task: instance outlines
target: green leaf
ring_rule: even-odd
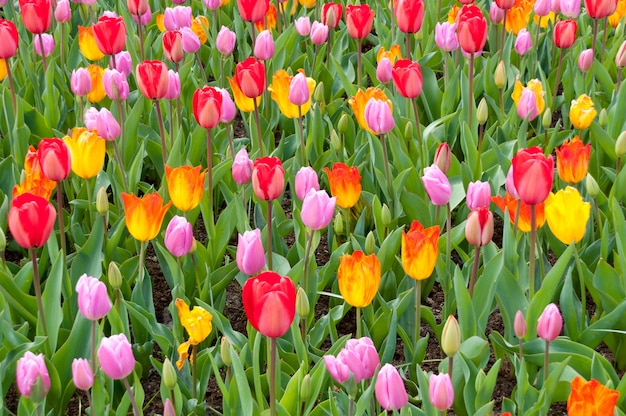
[[[60,307],[61,303],[61,292],[63,280],[63,276],[65,272],[64,263],[64,255],[63,251],[59,251],[53,264],[49,274],[45,282],[45,286],[42,295],[42,300],[48,334],[49,344],[52,351],[56,350],[57,343],[59,332],[63,318],[63,314]]]

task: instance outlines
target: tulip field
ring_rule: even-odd
[[[621,86],[626,59],[626,0],[395,0],[389,1],[241,0],[0,0],[0,415],[204,415],[325,416],[329,415],[626,416],[626,168],[626,89]]]

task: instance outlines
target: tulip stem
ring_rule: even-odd
[[[310,73],[314,73],[316,61],[317,59],[319,45],[316,44],[315,47],[314,51],[314,55],[312,63],[312,66],[310,70]]]
[[[197,380],[197,345],[192,345],[191,360],[192,386],[192,397],[197,398],[197,386],[196,388]]]
[[[575,259],[577,270],[579,276],[580,290],[581,307],[582,311],[581,316],[581,334],[585,327],[587,314],[586,305],[586,292],[584,275],[576,243],[574,241],[574,251]]]
[[[277,345],[277,341],[275,337],[270,337],[270,360],[269,364],[270,368],[270,378],[269,382],[270,392],[270,416],[276,416],[276,361]]]
[[[359,39],[357,39],[357,86],[359,90],[361,88],[362,68],[362,41],[359,37]]]
[[[535,251],[536,229],[536,211],[535,213],[536,205],[530,205],[530,217],[531,221],[530,240],[530,245],[529,250],[530,254],[529,263],[529,301],[531,300],[534,294],[535,290],[534,274],[535,270]]]
[[[122,380],[129,397],[132,407],[134,416],[141,416],[141,414],[137,405],[135,397],[132,391],[127,377],[126,377],[122,379]]]
[[[360,307],[356,307],[356,338],[360,338],[362,333],[361,322],[361,309]]]
[[[499,104],[500,110],[501,122],[503,122],[504,118],[504,114],[503,95],[503,91],[500,87],[498,90],[499,94]]]
[[[97,373],[96,372],[97,367],[96,362],[96,321],[92,319],[91,332],[91,369],[93,374]]]
[[[420,156],[421,165],[420,173],[426,166],[426,153],[424,149],[421,131],[417,101],[417,97],[412,101],[416,120],[417,136],[418,144]]]
[[[229,144],[229,148],[232,160],[234,161],[236,156],[235,153],[233,137],[232,127],[230,124],[226,124],[226,128]]]
[[[473,298],[473,293],[477,275],[479,263],[480,261],[480,245],[475,246],[474,260],[472,270],[469,283],[469,290],[470,298]]]
[[[6,65],[7,73],[9,81],[9,85],[11,93],[13,109],[15,113],[17,111],[16,104],[16,97],[15,92],[14,83],[10,67],[10,62],[9,64],[10,59],[7,58],[5,61]],[[618,79],[618,86],[619,84],[619,77]]]
[[[516,207],[514,219],[513,229],[513,233],[514,235],[517,233],[519,220],[521,207],[521,201],[519,198],[516,202]]]
[[[468,81],[469,85],[468,92],[468,124],[471,131],[472,129],[472,116],[474,104],[473,99],[473,83],[474,61],[474,55],[472,52],[470,55],[469,62]]]
[[[621,84],[622,72],[622,67],[621,67],[618,69],[617,76],[616,93],[619,92],[620,84]],[[7,65],[7,70],[8,68],[8,63]]]
[[[330,65],[330,59],[331,47],[331,43],[333,35],[333,31],[329,29],[328,34],[327,45],[326,64],[329,65]],[[317,7],[317,3],[316,1],[316,5]],[[314,67],[313,70],[315,69]]]
[[[557,96],[557,92],[560,81],[560,79],[563,57],[564,53],[564,49],[560,49],[560,51],[555,82],[551,102],[551,107],[556,110],[555,101]],[[594,39],[595,41],[595,36]]]
[[[447,277],[451,276],[450,264],[451,254],[451,232],[452,228],[451,221],[451,209],[449,201],[446,205],[446,236],[447,234],[446,241],[446,265]],[[451,282],[450,278],[446,279],[446,283],[450,282]],[[446,284],[447,288],[445,289],[449,289],[449,286]]]
[[[207,129],[207,166],[208,186],[209,210],[210,214],[208,215],[210,216],[209,220],[211,224],[211,228],[213,228],[214,221],[213,204],[213,186],[212,163],[212,146],[211,129]]]
[[[140,255],[138,267],[138,273],[137,284],[141,284],[143,280],[144,270],[145,255],[146,247],[145,248],[146,244],[143,240],[140,245]]]
[[[167,151],[163,121],[162,113],[160,108],[160,104],[158,100],[154,100],[155,105],[157,114],[160,134],[162,151],[162,155],[164,171],[165,173],[165,166],[167,162]]]
[[[47,72],[47,64],[46,55],[43,42],[43,37],[40,35],[38,36],[41,50],[42,61],[43,65],[44,73]]]
[[[420,339],[421,319],[421,280],[415,280],[416,288],[415,306],[416,308],[416,322],[415,324],[416,328],[415,340],[416,344]]]
[[[302,166],[306,166],[308,165],[306,155],[306,147],[304,135],[303,119],[302,110],[302,106],[298,104],[298,121],[300,137],[300,143],[302,162]]]
[[[303,288],[307,294],[307,298],[309,295],[309,271],[310,273],[309,266],[309,260],[310,254],[312,247],[312,242],[314,235],[314,231],[307,229],[306,233],[307,239],[306,238],[305,253],[304,275],[303,282]]]
[[[62,185],[60,180],[56,183],[57,203],[57,212],[59,227],[59,234],[61,246],[63,252],[64,262],[65,264],[67,254],[64,224],[63,211]]]
[[[592,46],[592,50],[595,57],[595,49],[597,33],[598,25],[598,19],[594,18],[593,21],[593,29]]]
[[[448,369],[448,373],[451,380],[452,380],[453,370],[454,357],[453,355],[448,357],[449,358]]]
[[[137,18],[137,22],[139,38],[140,47],[140,51],[141,61],[145,60],[145,57],[143,41],[143,35],[141,26],[141,17],[138,13]]]
[[[539,20],[537,24],[537,29],[535,33],[535,40],[533,44],[532,45],[536,51],[536,55],[538,55],[539,47],[539,39],[541,28],[541,19],[544,17],[539,16]],[[538,56],[535,56],[535,59],[532,60],[531,68],[532,68],[530,73],[529,75],[532,79],[535,75],[536,67],[536,63],[538,59]]]
[[[501,36],[500,55],[500,59],[502,62],[503,58],[503,53],[505,41],[506,27],[507,14],[507,10],[505,10],[503,21],[502,32]]]
[[[521,338],[519,338],[519,354],[520,362],[523,358],[523,339]]]
[[[382,133],[381,140],[383,149],[384,165],[385,172],[387,184],[389,199],[389,208],[393,216],[394,210],[394,203],[395,199],[394,190],[391,179],[389,168],[389,162],[386,141],[386,135]]]
[[[548,377],[549,359],[549,347],[550,341],[546,340],[546,344],[544,358],[544,383],[546,382]]]
[[[599,232],[601,233],[603,229],[602,225],[601,214],[599,208],[598,203],[596,198],[593,198],[595,208],[596,212],[598,227]]]
[[[44,309],[42,301],[42,296],[40,283],[40,279],[38,269],[36,248],[32,247],[30,250],[32,261],[33,277],[33,281],[37,303],[39,311],[39,318],[41,322],[41,326],[43,334],[47,339],[48,334],[46,322]]]
[[[115,158],[117,159],[118,167],[120,171],[123,180],[123,184],[125,193],[128,193],[128,187],[126,175],[122,160],[117,143],[114,139],[113,143]]]
[[[620,172],[621,158],[620,156],[617,157],[616,166],[616,181],[619,174]]]
[[[264,155],[264,147],[261,133],[261,129],[259,111],[257,101],[257,99],[253,97],[255,119],[257,127],[257,138],[259,149],[259,157],[263,157]]]
[[[350,238],[350,232],[351,234],[350,227],[350,208],[345,208],[346,226],[346,240],[347,242]]]
[[[268,200],[267,203],[267,252],[268,258],[267,260],[268,268],[271,272],[272,268],[272,200]]]
[[[89,216],[90,224],[93,224],[94,221],[93,216],[93,209],[92,204],[93,206],[93,200],[92,181],[89,179],[87,179],[86,188],[87,188],[88,206],[88,212]]]
[[[410,35],[409,33],[405,33],[405,37],[406,49],[407,59],[410,60],[411,58],[411,40]]]
[[[195,53],[195,54],[198,65],[198,67],[202,75],[205,85],[209,83],[208,82],[205,69],[198,52]],[[221,68],[220,81],[220,85],[223,85],[223,58],[221,58]]]

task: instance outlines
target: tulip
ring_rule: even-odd
[[[87,69],[90,75],[92,88],[91,89],[87,96],[88,101],[95,103],[99,103],[106,95],[102,78],[104,73],[104,69],[95,64],[92,64],[87,67]]]
[[[213,87],[206,86],[195,90],[193,97],[193,112],[196,120],[203,128],[210,129],[216,126],[220,122],[222,99],[222,93]]]
[[[583,200],[577,189],[569,186],[564,189],[560,190],[555,194],[550,194],[546,201],[545,214],[550,229],[557,239],[567,245],[573,242],[579,242],[584,236],[590,212],[591,205]]]
[[[97,321],[107,315],[112,305],[107,293],[107,289],[104,283],[93,277],[83,274],[79,279],[76,285],[76,292],[78,296],[78,307],[80,312],[85,318],[93,321]]]
[[[137,15],[132,15],[132,18],[135,23],[139,25],[144,26],[148,24],[152,19],[152,13],[149,7],[146,12],[138,17]]]
[[[588,128],[597,114],[597,111],[595,110],[593,100],[587,94],[583,94],[571,102],[569,117],[573,126],[581,130]]]
[[[587,383],[579,376],[575,376],[571,382],[571,391],[567,403],[567,414],[570,416],[583,416],[590,415],[605,416],[614,414],[616,405],[620,395],[619,391],[610,389],[593,378]]]
[[[273,38],[271,32],[267,30],[262,30],[259,34],[256,39],[254,50],[254,55],[257,59],[264,60],[268,60],[274,55],[274,51],[275,47]]]
[[[370,87],[365,91],[359,89],[355,96],[350,98],[348,102],[352,108],[354,114],[360,127],[368,131],[373,134],[375,134],[368,126],[364,116],[366,104],[372,97],[382,101],[388,101],[390,102],[385,94],[380,88]]]
[[[171,201],[164,206],[161,197],[157,192],[145,194],[141,199],[133,194],[121,193],[124,205],[125,219],[126,226],[130,234],[137,240],[143,242],[149,241],[157,236],[160,230],[164,216],[167,211],[172,204]]]
[[[568,18],[573,19],[577,19],[580,13],[581,1],[579,0],[560,0],[560,9],[562,14]]]
[[[212,315],[203,308],[199,306],[195,306],[191,309],[182,299],[177,298],[175,304],[181,324],[185,329],[189,336],[189,340],[180,344],[177,350],[179,354],[179,359],[176,363],[177,369],[181,370],[187,357],[189,356],[188,352],[190,345],[194,348],[206,339],[212,330]],[[195,382],[195,373],[193,377]]]
[[[529,118],[527,119],[530,121],[534,120],[539,114],[537,106],[537,102],[536,97],[532,90],[524,88],[519,99],[517,103],[516,102],[518,116],[523,119]]]
[[[438,166],[441,171],[446,175],[450,167],[451,161],[451,153],[450,148],[448,144],[444,142],[439,145],[435,155],[433,164]]]
[[[552,1],[550,0],[537,0],[533,6],[533,10],[536,15],[544,17],[544,16],[548,16],[551,11],[551,5]]]
[[[126,41],[126,27],[122,17],[113,17],[101,16],[96,24],[92,27],[95,40],[98,47],[104,54],[109,55],[117,54],[124,49]]]
[[[211,10],[216,10],[221,6],[222,2],[221,0],[204,0],[203,2],[205,6],[206,7]]]
[[[176,416],[176,414],[174,406],[170,400],[171,399],[167,398],[164,403],[163,416]]]
[[[178,73],[170,69],[168,72],[168,91],[163,98],[167,100],[172,100],[176,99],[180,97],[180,92],[181,88],[180,81],[180,77]]]
[[[130,14],[134,16],[140,16],[146,13],[146,12],[149,8],[149,1],[147,0],[127,0],[127,6]]]
[[[300,36],[306,36],[310,33],[311,25],[310,18],[307,16],[302,16],[294,21],[294,24],[296,28],[296,30]]]
[[[518,202],[520,203],[519,210],[518,223],[517,225],[519,230],[523,232],[528,232],[531,230],[530,211],[530,206],[512,195],[507,191],[504,197],[495,196],[490,199],[504,212],[508,207],[509,216],[511,223],[514,223],[518,206]],[[540,228],[545,224],[544,206],[544,202],[535,205],[536,223],[536,229]]]
[[[55,182],[46,177],[41,166],[38,151],[37,152],[32,144],[26,154],[24,165],[24,178],[20,184],[16,185],[13,189],[13,198],[25,193],[29,193],[35,195],[43,197],[46,201],[50,198],[52,191],[56,186]]]
[[[458,39],[456,30],[457,26],[456,23],[443,22],[445,23],[437,23],[435,29],[435,41],[438,47],[443,51],[447,52],[451,52],[455,50],[459,47]]]
[[[338,383],[342,383],[350,378],[350,370],[348,366],[337,357],[330,355],[324,355],[323,358],[327,369],[332,378]]]
[[[374,11],[370,9],[369,5],[365,4],[361,5],[346,5],[346,24],[349,35],[355,39],[363,39],[370,33],[374,18]]]
[[[424,13],[424,0],[398,0],[394,10],[398,28],[404,33],[411,34],[419,32],[423,23]]]
[[[302,72],[298,72],[291,80],[290,84],[288,97],[290,102],[295,105],[300,106],[304,105],[310,101],[311,93],[309,83],[306,76]]]
[[[313,21],[310,32],[310,38],[313,44],[318,45],[325,43],[328,38],[329,27],[324,24],[317,21]]]
[[[174,206],[184,212],[190,211],[198,206],[203,195],[206,171],[201,172],[201,166],[192,167],[188,166],[183,166],[176,168],[172,168],[166,165],[165,170],[168,192]]]
[[[288,331],[295,316],[295,306],[296,294],[295,285],[289,277],[284,277],[274,272],[266,271],[246,281],[242,289],[242,296],[244,309],[250,323],[258,332],[270,338],[279,338]]]
[[[541,81],[534,79],[529,81],[525,88],[517,78],[516,80],[514,90],[511,96],[517,108],[518,115],[524,119],[528,117],[531,121],[544,111],[545,107],[544,94],[543,87]]]
[[[90,365],[89,361],[83,358],[75,358],[72,362],[72,377],[74,384],[78,389],[87,391],[93,386],[94,380],[94,375]]]
[[[601,19],[609,16],[614,13],[617,7],[618,0],[585,0],[584,2],[587,13],[591,18],[597,19]]]
[[[579,58],[577,63],[578,67],[581,72],[586,72],[590,70],[593,63],[593,50],[591,49],[585,49],[580,53]]]
[[[460,328],[457,319],[453,315],[449,315],[445,323],[442,331],[441,340],[441,347],[443,352],[449,357],[453,358],[460,349],[461,341],[461,337]]]
[[[235,104],[229,94],[227,90],[222,88],[215,88],[220,92],[222,96],[222,100],[220,116],[220,122],[225,123],[230,123],[234,118],[236,114],[236,109]]]
[[[15,55],[18,47],[18,34],[17,29],[14,23],[10,20],[0,19],[0,37],[3,41],[0,44],[0,59],[8,59]]]
[[[528,149],[520,149],[512,161],[513,171],[513,179],[515,187],[521,200],[528,205],[535,205],[546,200],[552,187],[553,178],[554,162],[552,155],[545,157],[539,147],[532,147]]]
[[[136,78],[139,89],[146,98],[154,100],[164,98],[168,91],[168,67],[161,61],[144,61],[136,66]]]
[[[525,55],[532,46],[532,42],[530,33],[525,29],[519,31],[515,41],[514,48],[517,53],[521,56]]]
[[[250,276],[258,274],[266,265],[265,257],[261,237],[261,233],[259,229],[255,229],[251,231],[247,231],[242,235],[238,233],[238,242],[236,254],[236,260],[238,268],[241,272]]]
[[[190,28],[192,23],[192,10],[190,6],[177,6],[172,8],[170,7],[165,8],[164,13],[164,19],[163,23],[167,31],[174,31],[179,30],[184,27]]]
[[[563,320],[560,312],[558,308],[554,303],[551,303],[546,306],[539,318],[537,324],[537,333],[539,337],[547,341],[554,341],[560,333],[563,325]]]
[[[297,83],[297,87],[293,94],[293,98],[300,103],[308,93],[308,98],[300,106],[290,100],[292,82],[295,77],[290,76],[285,70],[279,70],[272,76],[272,81],[267,90],[271,92],[271,97],[278,105],[281,112],[285,117],[292,118],[297,118],[305,114],[309,111],[311,102],[310,98],[315,88],[315,81],[311,78],[309,78],[300,72],[300,79]],[[302,91],[305,87],[307,92]]]
[[[438,254],[438,240],[440,232],[439,226],[435,226],[424,229],[422,224],[414,220],[411,225],[408,233],[403,231],[402,236],[401,260],[405,273],[412,278],[416,280],[422,280],[426,279],[431,275],[437,260]]]
[[[246,21],[254,23],[263,19],[269,8],[269,0],[237,0],[237,5],[239,13],[242,19]]]
[[[392,114],[392,110],[389,101],[383,101],[371,98],[366,105],[364,115],[369,128],[377,135],[384,134],[393,129],[395,122]]]
[[[129,85],[127,80],[123,73],[115,69],[108,69],[104,71],[102,79],[106,95],[113,101],[122,101],[127,99],[129,94]]]
[[[353,207],[359,200],[362,188],[360,183],[361,177],[357,167],[349,167],[342,163],[335,163],[331,170],[324,168],[324,171],[327,173],[332,195],[337,197],[336,204],[340,207],[345,209]]]
[[[342,12],[342,3],[337,3],[330,2],[324,4],[322,9],[321,20],[322,24],[326,25],[330,29],[335,29],[338,25],[341,20]]]
[[[13,237],[18,244],[24,248],[28,249],[38,247],[42,247],[48,239],[52,231],[56,217],[56,211],[53,205],[43,198],[29,193],[25,193],[13,198],[11,203],[7,221],[10,230]]]
[[[247,150],[244,148],[237,153],[233,162],[232,169],[232,175],[234,180],[238,185],[242,185],[249,182],[251,179],[253,166],[253,162],[249,158]]]
[[[97,175],[101,170],[103,165],[106,152],[106,141],[95,132],[91,132],[84,128],[74,128],[71,136],[67,136],[63,139],[71,151],[72,171],[81,178],[88,179]]]
[[[395,64],[392,72],[394,85],[400,94],[401,95],[406,98],[415,98],[422,92],[422,76],[420,64],[406,59],[399,59]]]
[[[177,30],[173,31],[168,31],[163,34],[162,38],[163,52],[166,59],[175,63],[181,62],[184,57],[184,52],[182,46],[182,34]]]
[[[133,372],[135,365],[135,360],[131,345],[124,334],[118,334],[102,338],[97,354],[102,371],[110,378],[116,380],[124,379]]]
[[[379,371],[375,386],[375,395],[377,400],[381,407],[388,411],[392,411],[399,410],[408,403],[408,395],[403,380],[395,367],[387,362]]]
[[[449,374],[443,373],[436,375],[431,373],[429,380],[429,398],[432,405],[439,410],[444,411],[451,407],[454,401],[454,392],[451,380]]]
[[[503,22],[504,18],[506,14],[506,11],[499,7],[495,1],[490,4],[489,14],[490,16],[490,20],[494,25],[498,25]]]
[[[507,173],[507,175],[505,183],[505,189],[507,193],[511,195],[514,199],[519,199],[519,196],[515,187],[513,176],[513,166],[511,165]]]
[[[304,200],[307,193],[312,189],[318,192],[320,188],[317,174],[314,169],[308,166],[300,168],[295,177],[295,191],[297,196],[300,200]]]
[[[617,53],[615,57],[615,63],[618,68],[622,68],[626,66],[626,39],[620,46]]]
[[[378,81],[385,84],[391,81],[393,78],[392,72],[393,68],[390,60],[386,57],[383,57],[378,63],[376,71],[376,77]]]
[[[105,55],[99,48],[97,44],[91,27],[86,28],[79,25],[78,28],[78,39],[79,47],[81,52],[85,58],[91,61],[96,61],[100,59]]]
[[[346,342],[346,346],[338,354],[337,359],[346,364],[353,375],[356,383],[360,383],[362,380],[372,378],[380,364],[380,360],[377,352],[372,340],[366,337],[355,339],[351,339]]]
[[[205,16],[199,15],[192,20],[191,29],[195,34],[198,38],[201,44],[205,44],[208,40],[208,32],[207,34],[209,24],[208,20]]]
[[[563,20],[558,22],[557,22],[554,28],[553,37],[554,44],[559,48],[564,49],[570,48],[576,39],[577,24],[575,20]]]
[[[521,339],[525,336],[527,331],[527,327],[525,319],[523,314],[519,309],[516,313],[514,320],[514,331],[517,337]]]
[[[34,402],[39,403],[43,399],[50,389],[51,382],[43,354],[36,355],[27,350],[24,355],[17,361],[16,375],[17,387],[21,395],[27,398],[31,398]]]
[[[589,162],[591,146],[590,144],[584,145],[577,135],[570,142],[567,138],[560,148],[555,148],[557,157],[557,171],[560,178],[565,182],[573,184],[582,181],[586,176]]]
[[[497,5],[497,6],[504,10],[508,10],[512,8],[515,5],[516,1],[514,0],[496,0],[494,1]]]
[[[445,174],[441,171],[437,165],[432,165],[424,169],[424,176],[422,177],[422,181],[426,190],[433,204],[438,205],[446,205],[449,201],[451,194],[451,186],[449,181]]]
[[[44,34],[34,36],[34,48],[36,53],[40,56],[49,56],[53,53],[54,49],[54,39],[52,35],[46,33],[42,33]],[[43,45],[43,51],[42,48],[42,43]]]
[[[87,129],[97,131],[100,137],[108,141],[115,140],[121,134],[121,127],[111,112],[107,108],[102,108],[99,112],[95,107],[90,107],[85,113],[84,118],[84,122]]]
[[[281,195],[284,188],[284,171],[280,159],[276,157],[264,157],[255,159],[252,174],[252,185],[256,196],[260,199],[268,201],[276,199]]]
[[[466,239],[473,246],[478,247],[487,245],[492,239],[494,230],[493,215],[486,207],[480,207],[470,212],[467,220],[465,229]]]
[[[49,179],[55,181],[61,181],[67,178],[71,171],[71,154],[69,148],[61,139],[55,138],[45,138],[40,141],[38,152],[39,163],[44,174]]]
[[[340,257],[340,262],[337,274],[337,278],[340,292],[345,301],[353,307],[361,308],[367,306],[371,303],[379,288],[381,277],[381,265],[375,254],[365,255],[362,251],[358,250],[351,255],[347,254]]]
[[[256,101],[256,105],[258,106],[261,100],[261,96],[259,96],[254,99],[245,96],[241,90],[236,78],[227,77],[230,86],[233,94],[234,101],[238,109],[243,112],[250,112],[254,110],[254,100]]]
[[[190,252],[194,239],[192,226],[184,217],[178,216],[174,216],[170,221],[167,227],[164,241],[167,248],[174,256],[179,257],[186,255]]]
[[[33,35],[40,34],[48,30],[51,20],[51,5],[49,0],[19,0],[19,8],[23,23],[27,30],[33,34]]]
[[[325,190],[315,190],[314,188],[310,188],[303,200],[301,215],[301,219],[305,226],[313,230],[319,230],[327,227],[333,217],[336,201],[336,197],[329,197]]]
[[[487,182],[475,181],[477,182],[470,182],[468,185],[466,200],[466,204],[471,211],[480,207],[488,208],[490,203],[491,192],[489,183]]]
[[[132,72],[133,66],[132,59],[128,51],[122,51],[114,55],[111,55],[110,60],[110,69],[115,69],[120,72],[126,77]]]
[[[487,23],[479,7],[472,5],[467,5],[462,7],[459,13],[457,24],[457,32],[459,44],[463,52],[470,54],[480,53],[485,45],[487,34]]]
[[[200,40],[196,34],[191,28],[184,27],[179,30],[181,34],[182,38],[182,48],[185,53],[189,53],[191,54],[195,53],[199,50],[201,45]]]
[[[222,26],[217,36],[216,41],[216,47],[220,53],[224,56],[228,56],[233,52],[236,40],[236,33],[224,26]]]
[[[250,57],[245,60],[237,64],[236,67],[235,78],[244,95],[249,98],[255,98],[261,96],[265,89],[265,66],[262,62],[252,57]]]

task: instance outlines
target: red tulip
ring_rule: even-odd
[[[341,19],[342,13],[342,3],[337,3],[330,2],[324,4],[322,10],[321,20],[322,24],[326,25],[330,29],[335,29],[338,25]]]
[[[565,49],[571,47],[576,39],[577,25],[576,20],[563,20],[558,22],[557,22],[554,28],[553,37],[554,43],[558,48]]]
[[[169,85],[168,70],[167,66],[161,61],[144,61],[136,66],[136,78],[138,87],[144,96],[149,99],[161,99],[167,94]]]
[[[263,19],[269,8],[269,0],[237,0],[238,9],[242,19],[249,22],[257,22]]]
[[[44,174],[49,179],[55,181],[61,181],[67,178],[71,172],[71,154],[69,149],[63,140],[56,138],[45,138],[39,143],[38,152],[39,163]]]
[[[403,59],[396,61],[392,71],[392,75],[395,87],[402,96],[406,98],[413,98],[418,97],[422,90],[422,75],[419,63],[406,59]]]
[[[98,47],[105,55],[114,55],[124,50],[126,41],[126,28],[125,23],[122,17],[115,17],[101,16],[96,24],[93,25],[93,34]]]
[[[290,278],[281,276],[274,272],[266,271],[246,281],[242,289],[242,298],[245,311],[252,326],[259,332],[267,337],[276,338],[280,337],[288,331],[295,316],[296,291],[294,284]]]
[[[10,58],[15,55],[18,47],[18,33],[15,25],[11,20],[0,19],[0,39],[2,39],[2,42],[0,42],[0,59],[6,59]]]
[[[374,16],[374,11],[370,9],[369,5],[365,4],[363,5],[348,5],[346,8],[346,23],[349,35],[355,39],[364,39],[370,32],[372,27]]]
[[[512,158],[513,174],[513,181],[519,197],[522,202],[528,205],[536,205],[545,201],[550,193],[552,187],[554,172],[554,163],[552,155],[545,157],[541,149],[535,146],[528,149],[522,149]]]
[[[149,8],[149,4],[148,0],[127,0],[127,6],[131,15],[136,16],[141,16],[145,14],[147,12]]]
[[[457,20],[457,31],[459,44],[463,52],[470,54],[481,52],[486,42],[487,34],[487,22],[480,8],[472,4],[463,6],[460,11]]]
[[[618,0],[585,0],[584,2],[587,13],[591,18],[597,19],[601,19],[610,15],[614,13],[617,7]]]
[[[514,0],[495,0],[496,5],[501,9],[505,10],[509,10],[510,9],[514,6],[516,1]]]
[[[252,175],[252,183],[254,192],[259,199],[266,200],[273,200],[278,198],[282,192],[284,187],[284,171],[280,159],[276,157],[263,157],[255,160]]]
[[[266,85],[265,72],[265,66],[262,62],[252,57],[249,57],[245,60],[237,64],[236,67],[235,78],[245,96],[249,98],[256,98],[263,94]]]
[[[210,129],[214,127],[220,122],[222,101],[222,93],[214,87],[206,86],[196,90],[193,96],[193,110],[194,116],[199,125],[207,129]]]
[[[395,9],[395,15],[398,27],[403,33],[417,33],[421,28],[423,22],[424,12],[424,0],[398,0]]]
[[[51,4],[49,0],[19,0],[19,6],[23,22],[27,30],[34,34],[40,34],[48,30],[51,20],[52,13],[51,12]]]
[[[56,211],[53,205],[42,197],[28,193],[24,193],[14,198],[11,203],[11,207],[8,216],[8,222],[9,228],[13,237],[20,246],[27,249],[43,246],[49,238],[56,219]]]
[[[184,57],[184,52],[182,46],[182,36],[181,32],[177,31],[167,31],[163,34],[162,41],[165,58],[173,62],[180,62]]]

